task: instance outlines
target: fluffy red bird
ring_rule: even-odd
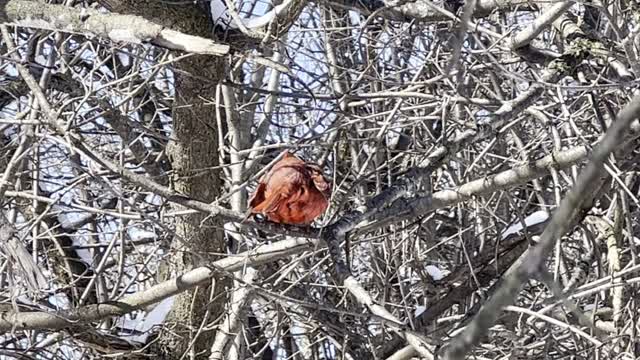
[[[325,178],[319,165],[307,163],[285,150],[282,159],[275,164],[272,169],[260,179],[256,190],[249,200],[249,214],[263,214],[268,220],[278,223],[296,225],[308,225],[328,208],[328,200],[331,190],[331,185]]]

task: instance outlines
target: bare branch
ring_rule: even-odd
[[[15,330],[40,329],[58,329],[83,323],[126,314],[141,309],[209,281],[215,276],[227,276],[231,272],[237,271],[246,266],[254,267],[283,258],[302,251],[311,249],[317,246],[317,240],[291,239],[268,245],[262,245],[252,250],[216,261],[209,267],[199,267],[170,280],[161,283],[139,292],[126,296],[119,300],[100,304],[86,305],[70,311],[48,312],[22,310],[18,312],[4,312],[0,314],[0,332]]]
[[[116,14],[105,14],[96,10],[83,8],[76,11],[62,5],[49,4],[25,0],[2,0],[0,4],[0,22],[6,23],[10,22],[18,26],[62,31],[103,37],[116,42],[125,42],[138,44],[149,43],[165,48],[193,53],[219,56],[228,55],[231,48],[227,45],[219,44],[209,39],[186,34],[170,29],[166,29],[143,18],[137,16]]]

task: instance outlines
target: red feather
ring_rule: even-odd
[[[328,208],[328,198],[330,194],[330,185],[317,165],[304,163],[304,161],[285,151],[282,159],[275,164],[272,169],[260,179],[256,190],[249,201],[249,214],[263,214],[268,220],[279,223],[297,225],[308,225]]]

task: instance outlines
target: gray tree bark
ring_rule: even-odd
[[[212,202],[220,195],[222,186],[218,172],[218,132],[213,106],[204,103],[205,99],[215,99],[217,83],[223,73],[223,61],[220,57],[196,55],[175,63],[175,99],[172,111],[174,129],[167,150],[172,167],[171,184],[177,192],[204,202]],[[215,334],[214,330],[202,331],[206,323],[216,319],[224,309],[227,296],[224,292],[228,282],[215,279],[210,285],[197,287],[177,296],[163,328],[151,350],[162,359],[180,359],[187,352],[190,358],[206,358],[208,349],[212,344]],[[219,225],[202,214],[176,217],[176,234],[172,241],[165,273],[159,276],[163,280],[197,267],[210,264],[220,256],[214,255],[224,253],[224,235]],[[142,16],[156,23],[193,35],[208,37],[210,26],[204,13],[197,6],[184,4],[173,7],[158,1],[125,1],[103,1],[114,12]]]

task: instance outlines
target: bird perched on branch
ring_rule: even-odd
[[[278,223],[296,225],[308,225],[328,208],[328,201],[331,191],[331,185],[324,176],[322,170],[318,165],[307,163],[285,150],[282,159],[277,162],[270,171],[261,178],[254,193],[250,198],[248,216],[255,214],[262,214],[269,220]]]

